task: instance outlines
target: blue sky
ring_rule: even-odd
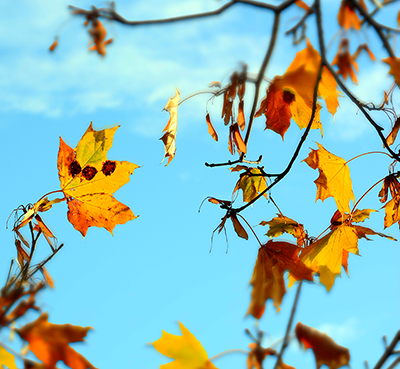
[[[34,203],[44,194],[59,188],[56,164],[60,136],[74,148],[92,120],[96,129],[119,124],[108,158],[131,161],[141,166],[115,195],[118,200],[128,205],[139,218],[116,228],[112,237],[105,229],[91,228],[84,239],[67,221],[65,204],[59,204],[42,217],[65,247],[47,267],[55,281],[55,289],[42,292],[37,303],[50,314],[49,322],[93,327],[85,343],[72,345],[98,368],[156,368],[169,361],[146,343],[159,339],[162,329],[178,335],[180,320],[202,343],[210,357],[232,348],[246,349],[251,341],[243,332],[247,327],[254,332],[256,321],[251,317],[244,318],[250,299],[249,282],[257,255],[258,243],[252,236],[246,241],[238,239],[231,226],[227,225],[228,247],[223,234],[215,236],[211,254],[211,234],[224,214],[218,206],[207,203],[198,211],[201,202],[208,196],[229,200],[238,177],[225,167],[210,169],[203,162],[222,162],[233,158],[228,151],[228,131],[220,120],[221,100],[207,105],[220,137],[218,144],[208,135],[205,118],[207,96],[196,97],[180,106],[176,156],[167,168],[160,164],[165,152],[160,137],[169,117],[162,110],[177,85],[183,97],[205,88],[213,80],[228,82],[230,74],[243,62],[248,63],[249,73],[257,73],[267,47],[272,25],[272,14],[238,4],[219,17],[175,24],[132,28],[104,21],[109,36],[114,38],[105,58],[87,50],[89,38],[82,19],[68,14],[67,5],[89,8],[93,3],[86,1],[15,1],[1,4],[0,41],[0,146],[5,164],[1,182],[0,217],[5,223],[10,213],[20,204]],[[352,368],[363,368],[365,359],[373,366],[383,352],[382,335],[392,338],[399,327],[399,243],[373,236],[373,241],[360,240],[359,247],[361,256],[349,255],[349,278],[343,273],[329,293],[317,283],[304,285],[295,319],[327,333],[340,344],[350,348]],[[347,160],[367,151],[382,151],[382,144],[373,130],[346,98],[340,98],[340,109],[333,119],[324,106],[321,118],[325,133],[311,132],[292,171],[271,193],[283,213],[303,224],[310,235],[316,236],[326,228],[336,208],[333,199],[315,202],[317,173],[301,162],[318,141],[329,151]],[[248,147],[248,159],[264,155],[263,164],[268,172],[282,171],[291,155],[302,133],[293,123],[284,140],[272,131],[264,131],[265,118],[257,118]],[[223,3],[215,0],[148,0],[144,1],[117,1],[117,10],[128,19],[160,18],[215,9]],[[379,104],[392,81],[387,75],[389,67],[380,61],[373,63],[362,53],[359,59],[359,85],[347,84],[361,99]],[[390,162],[385,155],[369,155],[349,163],[356,200],[375,182],[387,175]],[[305,47],[305,43],[292,47],[292,38],[283,34],[303,13],[297,8],[283,15],[276,49],[267,72],[268,79],[283,73],[297,52]],[[266,346],[283,337],[296,289],[292,287],[285,296],[279,313],[268,303],[259,327],[264,331]],[[273,218],[277,212],[272,203],[261,200],[242,214],[252,226]],[[304,353],[293,340],[283,360],[298,369],[314,367],[314,358],[311,352]],[[3,227],[0,266],[4,280],[15,251],[12,231]],[[350,34],[352,47],[367,41],[378,60],[387,56],[373,33],[362,31]],[[339,1],[323,1],[327,44],[338,30],[335,14]],[[217,368],[245,368],[246,355],[236,353],[214,360]],[[361,203],[360,208],[381,208],[376,187]],[[383,209],[364,224],[377,231],[383,231]],[[378,18],[396,26],[397,6],[393,4],[386,15],[378,13]],[[374,115],[388,134],[391,124],[384,114]],[[307,33],[316,48],[313,21],[311,16]],[[47,50],[58,33],[59,45],[53,54]],[[400,238],[398,226],[394,225],[385,231],[396,238]],[[328,52],[332,61],[338,45],[337,37]],[[265,242],[267,229],[255,227],[258,236]],[[50,251],[44,241],[37,252],[44,256]],[[0,340],[5,341],[9,333],[3,330]],[[249,102],[253,92],[250,86],[246,93]]]

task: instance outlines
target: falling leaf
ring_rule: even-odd
[[[55,40],[49,48],[50,51],[54,51],[55,47],[56,48],[58,44],[58,38],[56,35]]]
[[[92,21],[92,28],[88,30],[93,40],[94,45],[88,50],[91,51],[96,51],[101,55],[104,57],[106,53],[106,45],[110,44],[113,40],[112,38],[107,40],[105,40],[107,31],[106,30],[102,23],[97,19],[96,19]]]
[[[281,214],[277,214],[278,216],[269,221],[263,221],[259,224],[263,226],[268,225],[269,229],[266,235],[271,238],[273,237],[277,237],[285,233],[291,234],[293,236],[297,239],[297,246],[303,246],[306,238],[306,233],[304,232],[304,228],[302,224],[300,224],[293,220]]]
[[[48,323],[48,313],[43,313],[34,321],[25,325],[21,328],[16,330],[21,338],[29,342],[29,350],[33,352],[39,360],[43,362],[48,369],[54,369],[59,360],[63,361],[67,366],[73,369],[81,369],[94,368],[94,366],[80,354],[69,346],[69,343],[83,341],[90,327],[85,327],[75,326],[68,324],[60,325]]]
[[[358,243],[358,239],[363,238],[367,238],[366,235],[378,235],[393,240],[394,238],[381,233],[378,233],[366,227],[355,225],[353,223],[363,222],[373,210],[369,209],[365,209],[355,212],[353,219],[349,214],[342,214],[336,212],[333,223],[331,225],[329,233],[302,250],[300,256],[300,260],[307,266],[314,270],[314,272],[319,273],[319,281],[326,286],[328,292],[332,287],[336,277],[341,274],[341,266],[345,263],[345,268],[347,273],[347,257],[349,252],[357,255],[359,254]],[[289,285],[294,281],[291,278]]]
[[[400,128],[400,117],[398,117],[395,122],[393,127],[391,131],[387,137],[386,140],[387,145],[390,146],[395,142],[398,132]]]
[[[0,344],[0,368],[4,368],[6,367],[9,369],[17,369],[17,367],[15,363],[15,356],[10,353],[3,347]]]
[[[119,126],[98,131],[93,130],[91,123],[75,149],[70,148],[60,137],[60,147],[58,157],[58,169],[61,188],[67,200],[68,206],[68,219],[77,231],[85,236],[89,227],[105,227],[111,234],[116,224],[123,224],[137,217],[128,207],[115,199],[112,194],[129,181],[129,177],[139,165],[124,161],[112,161],[107,159],[107,152],[112,147],[114,133]]]
[[[385,59],[383,59],[381,60],[388,64],[389,64],[391,68],[390,67],[389,73],[393,75],[397,84],[400,85],[400,58],[394,57],[389,57]]]
[[[305,266],[298,256],[301,249],[296,245],[286,242],[278,242],[270,240],[259,249],[257,260],[254,269],[252,277],[250,281],[253,287],[251,295],[251,300],[247,314],[253,315],[256,319],[260,319],[265,309],[265,304],[268,299],[272,299],[275,306],[279,312],[281,303],[286,290],[283,275],[287,269],[298,280],[306,279],[307,280],[313,280],[312,271],[309,267]]]
[[[179,324],[182,335],[180,336],[171,334],[164,331],[163,330],[161,338],[152,343],[155,349],[162,354],[175,360],[169,363],[161,365],[164,369],[217,369],[209,359],[207,353],[201,344],[191,332],[181,323]]]
[[[310,347],[313,351],[316,359],[317,369],[319,369],[323,364],[327,365],[331,369],[336,369],[345,365],[349,365],[350,357],[349,349],[339,345],[331,338],[326,334],[319,331],[311,327],[305,325],[300,322],[296,325],[295,332],[299,342],[304,345],[305,351]]]
[[[342,0],[340,8],[337,16],[338,22],[340,26],[347,30],[352,27],[356,30],[359,30],[361,26],[360,20],[355,12],[355,5],[351,1],[347,0]],[[359,5],[363,7],[367,12],[368,10],[363,0],[359,0]]]
[[[312,149],[309,155],[304,161],[313,169],[319,169],[319,177],[314,181],[317,186],[317,192],[316,201],[319,199],[324,200],[329,197],[334,197],[336,204],[340,212],[344,214],[345,212],[350,213],[350,209],[349,204],[350,200],[356,201],[353,194],[349,168],[344,159],[336,156],[327,151],[323,146],[317,143],[319,149],[317,150]]]
[[[240,178],[236,184],[233,194],[238,190],[242,190],[243,194],[243,202],[249,202],[251,201],[267,188],[266,179],[262,173],[260,169],[238,165],[235,167],[229,169],[233,172],[235,172],[244,170],[244,172],[240,174]],[[263,195],[267,198],[267,192]]]
[[[391,174],[386,176],[381,190],[378,196],[382,198],[379,200],[383,203],[388,200],[389,189],[392,199],[385,204],[385,213],[384,226],[385,228],[389,227],[398,221],[400,229],[400,212],[399,208],[400,204],[400,183],[397,176],[395,174]]]
[[[169,112],[170,118],[166,126],[163,131],[165,134],[161,138],[165,146],[165,155],[162,161],[163,162],[165,158],[169,158],[166,165],[167,167],[173,158],[174,158],[176,149],[175,144],[176,140],[178,117],[178,108],[180,96],[179,89],[175,88],[176,93],[175,96],[170,98],[164,109]]]
[[[206,120],[208,127],[208,132],[212,137],[215,141],[218,141],[218,135],[215,129],[212,124],[209,113],[208,112],[206,116]]]

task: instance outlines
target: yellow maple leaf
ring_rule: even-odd
[[[271,237],[277,237],[285,233],[291,234],[293,236],[297,239],[297,246],[303,246],[306,238],[306,234],[304,230],[303,224],[299,224],[299,223],[279,213],[278,216],[269,221],[263,221],[259,224],[263,226],[268,225],[269,229],[265,236]]]
[[[236,184],[233,194],[240,189],[243,193],[243,202],[249,202],[253,200],[260,193],[264,191],[267,187],[266,180],[265,176],[263,176],[261,171],[257,168],[253,168],[241,165],[237,165],[237,166],[229,169],[233,172],[244,170],[246,172],[240,173],[240,178]],[[263,195],[267,198],[267,192]]]
[[[156,340],[152,344],[157,351],[166,356],[175,359],[174,361],[160,366],[160,368],[171,369],[217,369],[213,363],[208,358],[207,353],[201,344],[196,338],[180,321],[179,324],[182,334],[182,336],[175,335],[162,331],[162,335],[160,339]]]
[[[107,151],[111,148],[115,132],[119,126],[98,131],[93,130],[91,123],[75,149],[70,148],[60,137],[60,147],[58,157],[58,168],[62,191],[67,199],[68,207],[68,219],[76,230],[80,231],[84,237],[87,231],[90,226],[105,227],[111,234],[116,224],[123,224],[137,217],[128,207],[115,199],[112,194],[129,181],[131,175],[138,165],[125,161],[112,161],[107,159]]]
[[[4,368],[6,367],[10,369],[17,369],[17,367],[15,363],[15,357],[4,348],[0,345],[0,368]]]
[[[164,135],[160,138],[163,142],[165,146],[165,155],[162,161],[163,162],[165,158],[169,158],[166,165],[167,167],[173,158],[174,158],[176,149],[175,143],[176,143],[177,126],[178,122],[178,107],[180,96],[180,91],[176,88],[176,92],[175,96],[170,98],[164,109],[170,113],[170,118],[166,126],[163,131]]]
[[[349,168],[345,160],[330,153],[321,145],[317,143],[319,149],[317,150],[312,149],[309,155],[304,161],[313,169],[319,169],[319,177],[314,181],[317,186],[317,192],[316,201],[319,199],[324,200],[329,197],[334,197],[338,209],[343,215],[345,212],[350,213],[350,209],[349,204],[350,200],[356,201],[353,194]]]

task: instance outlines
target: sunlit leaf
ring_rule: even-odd
[[[394,143],[397,137],[398,132],[400,128],[400,117],[398,117],[395,122],[393,127],[391,131],[387,137],[386,140],[387,145],[390,146]]]
[[[209,113],[208,112],[206,116],[206,120],[208,127],[208,132],[212,137],[215,141],[218,141],[218,135],[214,127],[213,127]]]
[[[171,369],[217,369],[209,359],[207,353],[201,344],[191,332],[181,323],[179,324],[182,335],[180,336],[171,334],[164,331],[163,330],[161,338],[152,343],[155,349],[162,354],[170,358],[174,358],[174,361],[160,366],[160,368]]]
[[[394,174],[389,174],[385,179],[381,190],[379,193],[380,200],[382,203],[386,202],[385,207],[385,213],[384,226],[385,228],[389,227],[398,221],[400,228],[400,183],[398,177]],[[389,189],[392,199],[387,203],[388,197]]]
[[[293,236],[297,239],[297,246],[303,246],[306,238],[306,233],[304,232],[304,228],[302,224],[300,224],[293,220],[279,213],[278,216],[269,221],[263,221],[259,224],[263,226],[268,225],[269,229],[266,235],[271,238],[273,237],[277,237],[285,233],[291,234]]]
[[[233,172],[245,170],[240,174],[240,178],[236,184],[233,194],[238,190],[242,190],[243,194],[243,201],[248,202],[252,201],[258,194],[266,190],[267,186],[265,176],[263,176],[261,170],[257,168],[248,167],[240,165],[229,169]],[[267,198],[267,192],[263,195]]]
[[[162,161],[163,162],[165,158],[169,157],[166,167],[171,161],[175,155],[176,148],[175,143],[176,145],[177,126],[178,122],[178,107],[180,96],[180,92],[176,87],[176,93],[174,97],[170,98],[164,109],[169,112],[170,118],[166,126],[163,130],[164,134],[161,138],[165,146],[165,155]]]
[[[352,27],[356,30],[359,30],[361,26],[361,22],[356,13],[355,12],[355,5],[351,1],[347,0],[342,0],[340,8],[337,16],[338,22],[340,26],[347,30]],[[362,6],[367,12],[368,10],[363,0],[357,0],[360,6]]]
[[[106,53],[106,45],[110,44],[113,40],[112,38],[107,40],[105,40],[107,31],[106,30],[104,26],[98,19],[94,19],[92,22],[92,27],[93,28],[89,29],[89,33],[92,38],[94,44],[90,49],[89,47],[89,51],[96,51],[101,55],[104,57]]]
[[[400,58],[394,57],[389,57],[385,59],[383,59],[381,60],[388,64],[389,64],[391,68],[390,67],[389,73],[393,75],[395,80],[398,85],[400,85]]]

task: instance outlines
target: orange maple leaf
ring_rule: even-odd
[[[283,275],[287,269],[298,280],[304,279],[309,280],[313,280],[313,272],[309,267],[305,266],[298,256],[301,249],[297,245],[286,242],[278,242],[270,240],[259,249],[257,260],[254,269],[252,277],[250,281],[253,287],[251,294],[251,301],[247,313],[252,315],[257,319],[261,318],[265,309],[265,304],[268,299],[272,299],[275,306],[279,312],[281,303],[286,290]]]
[[[400,202],[400,183],[396,174],[389,174],[385,179],[381,190],[378,196],[382,198],[379,200],[383,203],[388,200],[388,195],[389,189],[392,199],[385,204],[385,213],[384,226],[385,228],[389,227],[398,221],[400,228],[400,208],[399,210]]]
[[[313,169],[319,169],[319,177],[314,181],[317,187],[317,192],[316,201],[319,199],[324,200],[329,197],[334,197],[337,207],[343,215],[345,212],[350,213],[350,209],[349,204],[350,200],[356,201],[353,194],[349,168],[345,160],[330,153],[321,145],[317,143],[319,149],[317,150],[312,149],[309,155],[304,161]]]
[[[201,344],[196,338],[180,321],[179,324],[182,334],[182,336],[175,335],[162,331],[162,337],[152,343],[155,349],[162,354],[175,360],[169,363],[162,365],[163,368],[168,369],[217,369],[213,363],[208,358],[207,353]]]
[[[285,233],[291,234],[293,236],[297,239],[297,245],[301,247],[304,245],[306,239],[306,235],[303,224],[300,224],[293,220],[281,214],[277,214],[278,216],[269,221],[263,221],[259,224],[263,226],[268,225],[269,229],[265,236],[271,237],[277,237]]]
[[[369,217],[370,213],[376,210],[369,209],[357,210],[351,216],[348,214],[341,214],[338,210],[333,217],[329,233],[301,251],[300,260],[307,266],[314,270],[314,272],[319,273],[319,281],[326,286],[328,292],[333,286],[336,276],[341,274],[341,267],[343,264],[347,272],[347,262],[348,252],[359,255],[358,244],[358,239],[363,238],[368,239],[366,235],[378,235],[393,240],[394,238],[381,233],[376,232],[368,228],[353,224],[353,222],[357,223],[362,222]],[[290,277],[290,281],[289,286],[293,283],[294,279]]]
[[[165,146],[165,155],[162,161],[163,162],[165,158],[169,158],[166,165],[167,167],[175,155],[176,147],[175,145],[176,141],[178,118],[178,108],[180,96],[179,89],[175,88],[176,93],[175,96],[170,98],[164,108],[164,110],[168,111],[170,115],[170,118],[168,122],[163,131],[165,134],[160,138],[163,142]]]
[[[106,53],[106,45],[111,43],[113,40],[112,38],[107,40],[105,40],[107,31],[106,30],[102,23],[97,19],[96,19],[92,21],[92,28],[88,30],[93,40],[94,45],[90,48],[89,47],[89,51],[96,51],[101,55],[104,57]]]
[[[355,12],[355,7],[350,0],[342,0],[340,8],[337,16],[338,22],[340,26],[347,30],[352,27],[356,30],[359,30],[361,26],[360,20]],[[367,7],[363,0],[359,0],[359,5],[363,7],[364,9],[368,11]]]
[[[59,325],[53,324],[48,322],[48,313],[42,313],[38,319],[25,325],[21,328],[15,330],[21,338],[29,342],[29,350],[33,352],[39,360],[43,362],[47,369],[55,369],[58,361],[63,361],[69,367],[73,369],[96,369],[91,363],[68,345],[73,342],[83,341],[90,327],[86,327],[74,326],[69,324]]]
[[[116,224],[123,224],[137,217],[128,207],[115,199],[112,194],[129,181],[129,177],[138,166],[138,165],[125,161],[112,161],[107,159],[107,151],[111,148],[115,132],[119,126],[98,131],[93,130],[91,123],[75,149],[70,148],[60,137],[60,147],[58,157],[58,168],[62,191],[67,199],[68,207],[68,219],[75,229],[85,236],[89,227],[105,227],[111,234]]]
[[[240,178],[236,184],[233,194],[238,190],[242,190],[243,194],[243,202],[249,202],[253,200],[258,194],[262,192],[267,188],[266,179],[262,174],[261,170],[257,168],[248,167],[246,166],[238,165],[235,167],[229,169],[233,172],[235,172],[244,170],[244,172],[240,174]],[[267,198],[267,192],[263,195]]]
[[[310,347],[313,351],[316,359],[317,369],[319,369],[323,364],[327,365],[331,369],[336,369],[345,365],[349,365],[350,357],[349,349],[339,345],[331,338],[326,334],[319,331],[311,327],[305,325],[300,322],[296,325],[295,332],[299,342],[304,345],[305,351]]]
[[[389,64],[391,68],[390,67],[389,73],[393,75],[397,84],[400,85],[400,58],[394,57],[389,57],[385,59],[383,59],[381,60],[388,64]]]

